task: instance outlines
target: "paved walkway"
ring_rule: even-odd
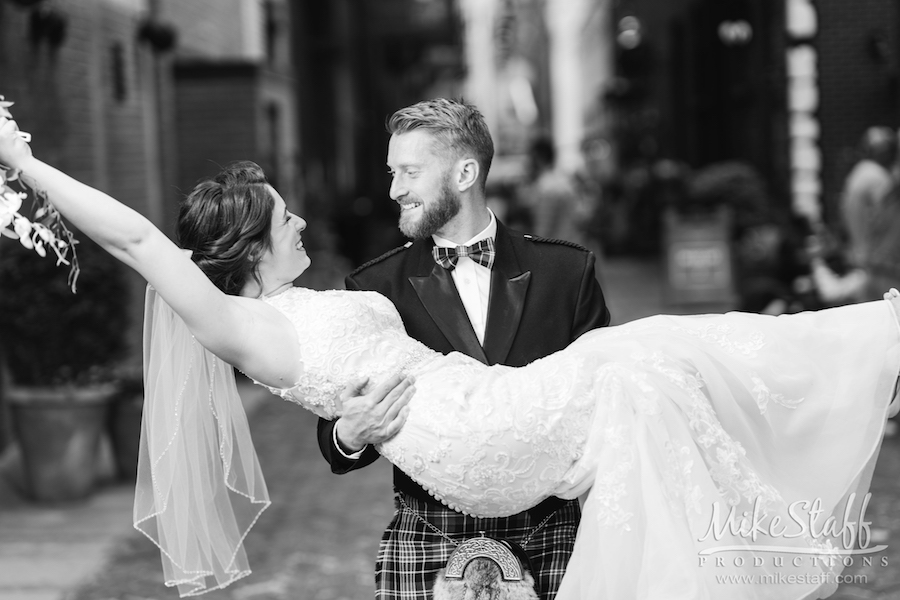
[[[130,530],[133,490],[131,486],[109,486],[95,494],[85,503],[64,508],[24,507],[0,510],[0,597],[4,600],[57,600],[65,597],[66,591],[74,588],[104,564],[117,538]]]
[[[109,560],[113,548],[125,535],[131,535],[131,508],[134,486],[108,483],[102,486],[85,502],[59,507],[34,505],[19,498],[10,489],[9,480],[16,477],[16,456],[8,452],[0,460],[0,600],[67,600],[75,589],[98,573]],[[305,537],[313,542],[311,547],[289,558],[293,569],[303,569],[309,589],[323,590],[325,581],[317,581],[316,577],[331,579],[348,568],[341,562],[353,545],[366,544],[365,548],[354,554],[364,557],[353,567],[363,581],[363,589],[370,584],[372,546],[377,544],[376,534],[389,511],[389,489],[371,490],[371,496],[385,499],[354,510],[372,513],[359,518],[378,521],[362,540],[359,522],[351,518],[342,522],[316,522],[304,525],[313,528]],[[616,259],[604,264],[603,281],[614,324],[661,312],[689,312],[665,305],[660,283],[661,274],[656,262]],[[873,499],[870,512],[880,543],[890,543],[891,535],[900,536],[900,480],[900,442],[887,440],[873,483]],[[899,543],[886,554],[890,565],[850,570],[868,578],[842,588],[835,599],[845,600],[883,598],[900,598],[900,547]],[[240,597],[249,598],[274,593],[269,587],[288,583],[280,579],[291,574],[271,574],[244,590]],[[312,486],[305,497],[291,499],[315,514],[328,514],[328,508],[315,503],[323,501],[320,487]],[[241,390],[250,412],[268,395],[264,390],[250,386]],[[388,487],[388,465],[384,464],[382,473],[373,475]],[[336,502],[354,503],[345,486]],[[299,521],[301,516],[291,514],[275,519],[281,522]],[[334,598],[359,596],[351,593],[339,595],[335,592]],[[315,464],[324,472],[327,468],[318,459]],[[175,592],[170,589],[165,597],[176,598]],[[282,456],[276,460],[291,462],[291,458]],[[133,598],[126,594],[115,598]]]
[[[118,539],[132,532],[132,507],[135,485],[115,482],[112,477],[112,459],[106,446],[101,451],[100,480],[97,491],[83,501],[58,505],[43,505],[27,502],[15,493],[21,476],[17,453],[13,450],[5,453],[0,461],[0,600],[64,600],[69,593],[104,566]],[[250,385],[241,385],[241,394],[249,413],[263,398],[270,396],[264,389]]]

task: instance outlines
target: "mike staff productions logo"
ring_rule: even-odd
[[[725,513],[718,502],[714,504],[709,526],[698,542],[720,542],[727,536],[746,540],[753,544],[719,545],[703,549],[698,554],[699,566],[715,568],[736,567],[746,571],[750,568],[759,568],[767,573],[764,583],[824,583],[829,579],[841,583],[841,576],[830,572],[836,567],[848,567],[854,565],[888,567],[888,556],[874,556],[885,549],[887,545],[873,545],[871,522],[865,519],[865,513],[871,497],[870,493],[865,495],[855,512],[856,494],[850,494],[841,518],[825,513],[821,499],[796,501],[790,504],[784,519],[782,515],[768,516],[759,498],[754,501],[752,511],[746,510],[738,514],[736,506],[731,506]],[[792,574],[779,576],[772,568],[791,570]],[[752,576],[737,577],[742,580],[731,583],[753,583]],[[805,566],[820,572],[803,573]],[[851,576],[856,583],[866,583],[856,580],[864,575]],[[741,552],[754,552],[750,558]]]

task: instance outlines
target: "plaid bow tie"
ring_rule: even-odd
[[[495,257],[494,243],[493,239],[489,238],[476,243],[471,246],[458,246],[450,248],[435,246],[432,249],[433,256],[436,263],[445,268],[451,271],[456,267],[459,257],[467,257],[487,268],[492,269]]]

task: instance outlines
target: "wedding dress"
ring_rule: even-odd
[[[461,353],[439,354],[407,336],[393,303],[375,292],[290,290],[265,300],[292,321],[301,344],[303,376],[293,388],[269,390],[327,419],[341,416],[340,391],[357,376],[375,383],[394,373],[414,375],[416,388],[405,426],[377,450],[449,507],[477,516],[501,516],[523,511],[550,495],[584,498],[584,512],[574,553],[557,598],[673,599],[728,598],[813,598],[829,596],[848,557],[859,560],[873,551],[862,511],[900,363],[900,331],[890,303],[883,301],[782,317],[738,313],[698,316],[657,316],[585,334],[566,349],[522,367],[487,366]]]
[[[416,377],[407,421],[395,437],[378,446],[378,451],[448,506],[481,517],[519,513],[551,495],[583,499],[583,518],[557,600],[793,599],[826,597],[835,590],[842,568],[856,561],[877,566],[883,547],[873,546],[864,512],[868,488],[900,366],[900,330],[891,303],[882,301],[780,317],[739,313],[699,316],[658,316],[588,332],[565,349],[520,368],[488,366],[457,352],[441,355],[408,336],[393,303],[375,292],[291,289],[265,300],[295,326],[300,346],[302,376],[293,388],[269,390],[327,419],[340,416],[343,387],[362,376],[374,385],[395,372]],[[175,312],[148,287],[145,318],[145,400],[134,514],[135,527],[160,547],[166,583],[188,597],[224,587],[251,573],[242,540],[270,502],[230,367],[198,343]]]

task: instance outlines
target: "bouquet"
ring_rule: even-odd
[[[19,240],[26,249],[33,249],[42,257],[46,256],[48,248],[54,252],[57,258],[57,265],[64,264],[70,267],[68,282],[73,294],[76,290],[76,282],[80,271],[75,250],[77,241],[65,225],[60,214],[50,203],[45,193],[40,190],[28,187],[22,180],[18,171],[0,164],[0,235]],[[4,96],[0,95],[0,116],[12,119],[9,109],[13,102],[5,100]],[[30,190],[33,207],[31,220],[21,213],[23,204],[30,196],[26,190]],[[31,142],[31,134],[24,132],[18,134],[27,142]]]

